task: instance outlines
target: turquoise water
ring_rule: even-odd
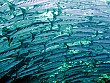
[[[0,83],[110,83],[110,1],[108,0],[0,0]]]

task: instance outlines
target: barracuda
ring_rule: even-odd
[[[109,1],[101,0],[0,0],[0,83],[16,83],[20,82],[27,83],[103,83],[109,83],[110,79],[108,79],[110,75],[110,64],[109,66],[110,58],[110,14],[109,10],[110,8]],[[100,77],[104,74],[106,74],[106,77]],[[105,78],[107,80],[101,80]]]

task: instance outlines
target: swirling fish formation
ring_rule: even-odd
[[[0,0],[0,83],[110,83],[110,1],[94,0],[32,0],[28,1],[24,0]]]

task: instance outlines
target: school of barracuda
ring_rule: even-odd
[[[0,0],[0,83],[110,83],[110,1],[98,0]]]

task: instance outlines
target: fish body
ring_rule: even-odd
[[[31,0],[33,1],[29,1],[19,4],[18,3],[18,7],[22,7],[29,6],[33,6],[39,4],[44,3],[50,0]]]

